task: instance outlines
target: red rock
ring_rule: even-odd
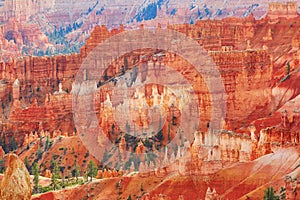
[[[0,148],[0,159],[2,159],[5,155],[5,153],[1,145]]]
[[[169,25],[170,29],[177,30],[191,36],[204,44],[204,48],[211,50],[210,54],[221,71],[221,74],[225,84],[225,88],[227,95],[227,109],[226,124],[233,129],[240,127],[241,124],[252,121],[260,117],[266,116],[273,109],[266,106],[271,103],[271,85],[273,71],[272,69],[273,63],[270,54],[276,54],[277,50],[275,52],[276,41],[279,34],[276,32],[276,37],[265,44],[271,45],[269,50],[263,49],[257,39],[264,37],[259,33],[269,28],[276,30],[276,25],[270,24],[263,20],[258,22],[252,17],[241,19],[226,19],[219,21],[200,21],[193,25]],[[17,77],[20,82],[21,92],[21,98],[28,95],[29,87],[38,88],[42,90],[41,96],[38,100],[39,108],[33,108],[29,107],[28,111],[16,108],[14,114],[10,117],[19,125],[7,125],[14,128],[23,127],[27,132],[35,129],[38,123],[47,121],[44,125],[44,129],[51,132],[61,127],[63,132],[72,133],[74,128],[72,123],[71,108],[71,97],[67,95],[62,98],[49,98],[48,94],[58,90],[58,81],[62,82],[65,90],[71,91],[75,75],[83,60],[90,51],[106,39],[114,35],[123,31],[122,27],[117,30],[108,31],[107,28],[97,26],[82,49],[80,54],[67,56],[60,56],[39,58],[35,57],[28,57],[12,61],[12,63],[6,63],[5,71],[3,64],[0,68],[2,78],[9,79],[12,83]],[[192,70],[191,66],[184,62],[179,58],[175,60],[167,59],[165,62],[177,69],[180,62],[181,68]],[[195,91],[208,99],[209,92],[204,86],[201,88],[195,88]],[[204,112],[201,128],[204,129],[210,118],[208,112]],[[120,66],[113,64],[109,71],[112,75],[120,70]],[[64,115],[68,125],[56,125],[60,123],[56,119]],[[207,101],[205,106],[200,104],[200,108],[207,111],[211,109]],[[220,49],[226,46],[234,49],[233,51],[225,52]],[[249,44],[244,41],[249,40],[253,49],[249,51]],[[236,73],[232,73],[232,64],[233,62]],[[217,44],[211,45],[211,37]],[[234,28],[228,30],[227,24]],[[255,96],[248,91],[255,91]],[[282,21],[288,25],[289,21]],[[202,33],[201,30],[210,30]],[[298,30],[296,24],[293,28]],[[129,57],[129,62],[134,59]],[[213,37],[216,34],[221,37]],[[261,98],[256,98],[258,94]],[[243,106],[247,102],[247,107]],[[42,113],[37,116],[36,113]],[[253,29],[257,29],[256,33]],[[230,32],[234,30],[240,31]],[[230,41],[234,43],[226,43]],[[279,48],[283,48],[282,44]],[[247,45],[248,50],[245,50]],[[199,40],[199,33],[201,36]]]
[[[45,173],[44,177],[49,178],[51,178],[52,174],[50,170],[46,170]]]
[[[269,7],[267,16],[272,19],[281,17],[290,18],[294,18],[298,16],[298,3],[296,2],[278,3],[280,2],[271,2],[270,4],[269,2]]]
[[[137,63],[141,66],[140,75],[141,80],[154,80],[162,70],[154,70],[151,66],[163,64],[169,66],[190,82],[195,93],[195,99],[199,105],[190,105],[190,114],[197,110],[201,110],[201,117],[197,116],[200,124],[198,129],[204,133],[190,148],[192,161],[183,167],[183,175],[186,169],[191,169],[198,173],[205,171],[209,176],[217,171],[234,163],[246,162],[277,150],[273,144],[286,145],[299,142],[299,116],[295,115],[292,120],[286,115],[274,114],[273,118],[268,116],[277,110],[300,93],[298,85],[300,76],[295,70],[297,66],[297,36],[300,24],[291,25],[297,19],[283,19],[279,23],[273,23],[268,19],[256,20],[251,16],[243,19],[230,18],[218,21],[200,21],[193,25],[169,25],[169,29],[179,31],[194,39],[206,49],[219,70],[225,89],[226,95],[218,97],[226,101],[226,116],[223,120],[226,127],[234,131],[241,127],[245,128],[252,123],[257,129],[250,132],[244,129],[239,130],[243,135],[228,131],[221,131],[218,138],[214,138],[208,127],[211,117],[212,106],[210,92],[202,77],[189,62],[177,55],[167,52],[161,52],[166,55],[157,59],[154,50],[145,50],[131,53],[120,58],[109,65],[105,73],[106,77],[112,77],[121,72],[125,56],[129,64],[125,70],[132,70]],[[3,92],[3,97],[11,91],[10,87],[17,78],[20,82],[20,86],[12,89],[13,98],[17,99],[19,92],[22,99],[18,105],[13,105],[8,116],[9,120],[0,119],[5,128],[21,135],[20,140],[24,137],[24,146],[36,140],[41,130],[49,131],[53,137],[72,134],[75,128],[72,112],[72,96],[70,92],[76,89],[75,76],[84,59],[96,46],[110,37],[123,31],[123,27],[110,31],[105,27],[97,26],[79,54],[49,57],[30,57],[15,59],[0,65],[0,78],[9,81]],[[177,119],[183,115],[180,111],[182,104],[179,99],[174,98],[173,111],[168,104],[175,95],[167,92],[163,86],[148,84],[143,91],[129,91],[132,95],[129,99],[140,109],[138,114],[129,113],[130,116],[136,116],[135,125],[141,127],[149,127],[150,121],[148,116],[149,110],[142,108],[142,103],[152,106],[162,99],[166,101],[162,105],[166,111],[166,124],[162,129],[164,133],[163,145],[167,143],[168,133],[168,127],[173,121],[173,116]],[[115,132],[121,131],[126,123],[121,105],[125,102],[121,92],[113,95],[114,83],[109,83],[102,86],[94,101],[99,122],[107,137],[113,141],[118,138],[111,133],[113,124]],[[259,185],[256,181],[249,180],[249,187],[234,194],[230,191],[226,192],[218,181],[210,188],[216,188],[216,192],[229,198],[240,197]],[[286,81],[280,81],[285,75],[285,64],[291,57],[295,60],[291,64],[293,72],[292,76]],[[102,141],[102,136],[92,135],[85,141],[94,147]],[[83,104],[78,106],[81,111],[92,112],[92,105]],[[136,150],[136,154],[143,156],[145,148],[141,142]],[[176,163],[162,170],[175,172],[179,168]],[[118,109],[123,123],[117,124],[114,115]],[[104,171],[102,177],[112,177],[116,175],[114,171]],[[63,138],[62,143],[68,147],[67,141],[76,143],[75,138]],[[87,151],[83,144],[79,144],[77,151],[83,154]],[[122,140],[120,146],[124,153],[126,149],[126,141]],[[175,129],[169,128],[169,134],[172,139],[176,133]],[[167,157],[166,162],[177,161],[173,153],[171,158]],[[50,152],[59,154],[57,145]],[[207,191],[205,186],[203,190],[199,191],[203,197]],[[51,161],[51,155],[45,155],[43,159]],[[182,194],[170,194],[174,199]],[[235,179],[230,177],[230,183],[236,184]],[[34,131],[38,132],[25,137],[24,135]],[[194,131],[194,127],[189,127],[188,132]],[[183,116],[187,122],[191,116]],[[135,166],[131,165],[131,171],[135,171]],[[196,195],[189,191],[192,199]],[[78,119],[85,123],[88,119]],[[94,155],[102,153],[95,150]],[[285,55],[281,52],[292,52]],[[19,40],[17,32],[14,36]],[[73,164],[74,159],[67,162]],[[180,125],[180,120],[174,121]],[[186,181],[186,186],[192,183]],[[87,77],[94,74],[87,73]],[[153,77],[147,76],[151,72]],[[122,158],[127,159],[123,153]],[[33,93],[34,98],[29,97]],[[177,184],[178,188],[183,185]]]
[[[102,170],[98,170],[96,178],[98,179],[102,179],[103,175],[103,171]]]

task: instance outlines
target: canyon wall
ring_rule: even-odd
[[[10,19],[10,18],[14,18],[18,21],[21,21],[26,22],[31,16],[44,11],[48,9],[52,9],[53,11],[55,4],[55,0],[46,0],[48,1],[42,0],[41,1],[35,0],[5,0],[4,3],[3,7],[0,7],[0,13],[2,13],[2,17],[0,20],[2,21],[6,21]]]
[[[199,40],[204,43],[211,39],[207,34],[205,30],[209,30],[211,34],[219,34],[219,38],[213,40],[221,42],[215,47],[206,47],[212,50],[209,54],[219,69],[223,80],[226,92],[227,111],[226,122],[228,126],[236,127],[240,125],[242,120],[248,118],[250,114],[260,106],[262,110],[267,105],[270,100],[270,89],[269,85],[272,75],[272,62],[267,50],[263,49],[246,49],[247,45],[246,39],[253,36],[253,31],[248,31],[254,27],[253,18],[247,19],[233,20],[232,25],[226,25],[228,19],[221,21],[216,21],[206,25],[200,22],[192,27],[203,31],[205,36]],[[85,46],[81,48],[81,54],[65,55],[60,55],[52,57],[27,57],[14,59],[10,62],[0,64],[0,77],[12,84],[17,78],[20,83],[20,92],[21,110],[12,109],[11,117],[17,121],[28,121],[31,123],[40,119],[33,120],[33,111],[22,111],[24,106],[30,108],[32,103],[36,100],[39,109],[46,109],[45,99],[48,94],[52,94],[57,91],[60,82],[63,86],[63,90],[69,93],[72,91],[72,84],[75,79],[76,73],[84,59],[92,49],[109,37],[124,31],[123,27],[109,31],[103,26],[101,27],[97,26],[87,41]],[[194,82],[194,90],[199,99],[205,100],[198,102],[201,110],[210,110],[210,95],[201,77],[197,80],[192,77],[195,72],[190,64],[177,56],[171,54],[164,57],[162,63],[171,67],[180,73],[184,73],[189,74],[183,71],[190,71],[190,75],[185,75],[186,79]],[[154,51],[148,60],[141,61],[142,56],[141,52],[132,58],[128,57],[129,66],[127,70],[131,70],[133,62],[144,62],[144,65],[151,66],[154,58]],[[117,73],[121,71],[121,65],[124,65],[123,57],[113,65],[108,67],[107,76],[113,77]],[[70,110],[63,108],[58,101],[51,104],[59,106],[57,110],[51,109],[46,112],[59,113],[63,113],[62,116],[71,116]],[[223,40],[232,40],[235,36],[235,45],[240,47],[230,46],[226,49]],[[71,98],[68,97],[69,100],[62,99],[61,105],[68,105],[67,108],[71,108]],[[208,123],[210,116],[209,112],[203,112],[205,120],[203,124]],[[45,124],[48,131],[58,129]],[[18,115],[19,112],[24,113],[30,113],[31,117],[25,114],[18,117],[13,117]],[[174,27],[168,27],[177,30],[181,30],[181,24]],[[187,35],[194,34],[195,31],[185,30]],[[219,32],[215,33],[213,27],[217,27]],[[45,121],[49,116],[45,116],[46,111],[43,111]],[[21,120],[22,116],[32,120]],[[246,101],[249,107],[243,106]],[[259,98],[252,93],[258,94]],[[37,125],[30,125],[31,128]],[[241,25],[247,21],[246,25]],[[154,91],[149,90],[150,94]],[[205,29],[201,26],[207,26]],[[255,115],[251,117],[259,117]],[[232,36],[232,31],[235,32]],[[101,95],[106,97],[106,94]]]
[[[224,82],[226,92],[227,114],[228,123],[232,128],[240,126],[242,121],[251,121],[259,118],[259,114],[267,115],[270,109],[265,109],[271,101],[271,83],[273,71],[273,65],[268,51],[263,49],[247,49],[249,50],[233,51],[210,51],[210,54],[220,71]],[[261,113],[256,112],[252,113],[255,110]],[[247,116],[247,119],[244,117]]]
[[[298,3],[296,2],[288,2],[284,3],[274,2],[270,2],[269,5],[268,10],[268,14],[266,15],[272,19],[280,17],[289,18],[294,18],[298,16]]]
[[[194,25],[186,24],[179,24],[169,25],[168,28],[172,30],[178,31],[192,38],[198,42],[202,46],[206,49],[211,51],[215,50],[217,51],[221,50],[222,46],[232,46],[236,50],[242,50],[246,48],[246,41],[254,37],[255,32],[256,24],[255,18],[251,15],[249,17],[243,18],[228,18],[221,20],[203,20],[197,21]]]
[[[92,41],[88,40],[82,54],[61,55],[50,57],[39,57],[31,56],[15,58],[11,58],[9,62],[2,62],[0,65],[1,71],[0,76],[2,81],[1,88],[1,99],[3,103],[1,108],[1,112],[6,114],[1,115],[1,129],[3,133],[12,132],[18,133],[15,136],[21,145],[25,135],[39,130],[39,124],[42,124],[42,129],[51,133],[58,130],[63,132],[67,132],[71,135],[75,129],[72,112],[72,96],[70,93],[72,89],[72,84],[75,79],[77,72],[80,67],[86,51],[91,51],[96,44],[115,34],[116,30],[110,32],[104,27],[100,28],[92,36]],[[14,119],[12,124],[7,118]],[[61,92],[59,86],[61,82],[62,84]]]
[[[227,109],[223,129],[234,130],[248,124],[255,119],[266,116],[272,111],[269,105],[272,101],[272,89],[274,69],[273,54],[277,53],[271,45],[272,51],[265,46],[278,36],[271,31],[271,38],[264,43],[252,43],[258,38],[266,37],[264,30],[270,30],[273,25],[268,24],[265,20],[255,21],[252,16],[244,19],[226,19],[207,23],[198,21],[195,25],[169,25],[170,29],[179,31],[193,38],[206,49],[219,70],[225,87]],[[3,110],[2,123],[3,133],[11,130],[23,141],[26,134],[37,131],[41,128],[51,134],[57,130],[67,135],[72,135],[75,129],[72,112],[72,96],[71,91],[76,91],[77,86],[74,82],[78,70],[84,60],[97,45],[113,35],[123,32],[124,26],[110,31],[104,26],[97,26],[79,54],[61,55],[50,57],[26,57],[13,59],[9,62],[0,63],[0,75],[3,82],[1,96],[7,104]],[[100,123],[105,130],[109,132],[116,119],[111,114],[118,113],[120,127],[115,127],[116,131],[126,131],[126,114],[123,106],[129,105],[133,107],[141,102],[151,105],[158,104],[173,95],[164,91],[163,87],[149,85],[143,90],[132,90],[128,99],[124,98],[122,91],[112,92],[119,85],[112,80],[120,78],[120,73],[130,74],[137,70],[137,79],[146,81],[155,78],[155,74],[165,73],[164,69],[166,65],[183,75],[184,79],[191,81],[198,106],[188,108],[192,111],[196,109],[203,112],[200,119],[201,123],[200,129],[206,134],[209,130],[207,125],[210,121],[210,115],[211,105],[210,94],[202,77],[197,75],[192,65],[178,55],[164,51],[158,53],[154,50],[144,50],[130,53],[112,61],[100,81],[100,91],[96,96],[95,104]],[[251,143],[257,143],[245,136],[240,138],[234,136],[227,138],[226,134],[222,134],[221,138],[227,146],[220,145],[217,149],[211,146],[202,151],[211,157],[204,158],[203,168],[209,168],[207,163],[215,162],[216,166],[225,166],[229,163],[250,160],[273,150],[266,142],[261,141],[262,150],[256,154],[250,153],[250,146],[254,152],[258,147]],[[136,122],[138,126],[149,126],[149,120],[144,116],[147,111],[141,111]],[[174,109],[181,115],[180,108],[184,103],[175,98]],[[168,124],[163,129],[165,133],[164,138],[168,138]],[[283,41],[289,45],[292,41],[292,37]],[[185,91],[177,87],[179,93],[183,95]],[[171,116],[171,109],[168,108],[167,114]],[[232,148],[241,149],[237,152],[233,152]],[[164,104],[169,106],[170,102],[166,100]],[[171,135],[177,132],[170,129]],[[106,115],[98,115],[105,111]],[[168,116],[169,124],[173,124]],[[218,159],[225,160],[221,164]],[[153,77],[146,75],[154,73]],[[133,131],[133,124],[129,131]],[[242,132],[251,135],[248,131]],[[256,138],[260,132],[256,132]],[[95,81],[94,86],[98,86]],[[210,40],[215,42],[213,45]]]

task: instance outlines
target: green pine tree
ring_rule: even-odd
[[[279,198],[275,193],[274,189],[272,187],[268,187],[265,191],[265,193],[263,199],[264,200],[279,200]]]
[[[36,153],[37,159],[38,160],[42,158],[43,151],[42,153],[42,151],[39,145]]]
[[[5,171],[5,163],[4,159],[1,159],[0,162],[0,173],[4,173]]]
[[[29,172],[31,171],[31,167],[28,160],[28,158],[26,155],[24,162],[24,163],[26,167]]]
[[[3,137],[3,141],[2,139],[3,143],[3,147],[2,145],[4,151],[6,152],[4,153],[8,153],[9,151],[7,144],[6,135],[4,132]]]
[[[97,169],[94,162],[91,160],[88,165],[87,170],[87,176],[90,177],[90,181],[92,181],[92,178],[96,176],[97,174]]]
[[[72,171],[72,176],[76,178],[76,183],[78,183],[78,178],[80,175],[80,171],[79,167],[76,162],[75,160],[74,165],[74,169]]]
[[[40,146],[43,147],[43,138],[40,134],[39,140],[40,138]]]
[[[50,138],[51,137],[47,136],[45,146],[45,150],[44,148],[45,151],[49,150],[50,146]]]
[[[18,145],[16,141],[14,136],[12,136],[9,141],[9,145],[10,149],[9,147],[10,151],[13,151],[17,149],[18,147]]]
[[[50,170],[53,171],[54,167],[55,160],[55,156],[53,154],[52,157],[50,164]]]
[[[51,184],[53,188],[53,190],[54,190],[58,189],[59,185],[59,183],[58,179],[60,178],[60,173],[59,175],[60,171],[58,165],[56,161],[54,161],[53,165],[54,165],[53,167],[51,179]]]
[[[39,191],[39,171],[37,162],[36,161],[33,165],[32,172],[34,176],[33,181],[34,185],[33,190],[34,193],[38,193]]]

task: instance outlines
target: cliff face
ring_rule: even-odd
[[[258,117],[267,115],[270,110],[268,106],[271,102],[271,95],[272,91],[271,87],[271,83],[273,71],[273,66],[268,51],[263,49],[257,50],[247,49],[249,50],[240,51],[218,52],[212,51],[210,54],[221,72],[222,78],[223,78],[226,92],[227,112],[227,119],[232,129],[239,127],[242,123],[246,123],[258,118]]]
[[[16,199],[17,200],[30,200],[32,191],[29,174],[24,164],[16,155],[12,154],[8,154],[7,158],[8,160],[8,166],[5,172],[4,177],[1,182],[0,189],[0,195],[1,199],[6,200]]]
[[[272,19],[280,17],[289,18],[294,18],[298,16],[298,4],[297,2],[293,2],[281,3],[271,2],[273,3],[269,3],[268,14],[267,16],[271,18]]]
[[[178,31],[194,39],[207,50],[217,50],[215,51],[221,50],[222,46],[230,46],[236,49],[241,50],[246,48],[246,41],[254,37],[256,26],[256,22],[253,16],[251,14],[249,17],[243,18],[228,18],[221,20],[206,20],[196,21],[195,25],[185,24],[181,24],[169,25],[168,28],[174,30]]]
[[[54,9],[55,1],[55,0],[46,1],[28,0],[21,1],[15,0],[5,0],[3,7],[1,7],[0,12],[3,13],[1,21],[5,21],[11,18],[15,18],[17,21],[21,21],[26,22],[31,16],[44,11],[48,9]]]
[[[299,96],[296,97],[286,103],[279,109],[271,115],[263,118],[258,119],[252,122],[253,127],[250,127],[251,136],[252,140],[257,141],[256,148],[254,145],[257,154],[256,157],[259,157],[267,153],[276,151],[280,148],[286,146],[291,146],[298,145],[300,140],[299,129],[300,123],[299,125],[300,120],[299,115]],[[239,132],[246,131],[244,130],[239,130]]]
[[[74,129],[74,123],[72,120],[72,100],[70,95],[46,95],[46,99],[43,105],[39,105],[35,98],[33,103],[28,107],[24,109],[17,102],[17,106],[13,112],[12,111],[9,117],[16,122],[15,127],[11,127],[14,132],[20,132],[20,129],[17,127],[23,127],[21,132],[28,133],[34,131],[42,130],[46,130],[50,131],[59,130],[63,132],[68,132],[69,134],[73,133]]]
[[[16,123],[3,123],[4,130],[13,130],[16,132],[28,133],[39,130],[39,124],[42,124],[42,129],[47,130],[52,133],[55,130],[60,130],[64,132],[73,133],[75,127],[72,118],[72,95],[68,94],[72,91],[72,84],[83,60],[88,52],[90,52],[96,45],[112,35],[116,34],[117,30],[109,33],[105,27],[99,27],[88,41],[81,54],[68,55],[64,56],[46,57],[28,57],[15,59],[8,63],[1,63],[0,78],[14,83],[17,78],[19,83],[16,88],[6,83],[2,85],[1,95],[5,101],[6,107],[13,106],[9,112],[9,118],[13,119]],[[62,83],[62,92],[59,91],[59,83]]]
[[[299,92],[296,88],[292,95],[282,94],[285,98],[281,98],[280,102],[276,100],[277,96],[276,89],[287,89],[287,82],[294,79],[297,74],[292,75],[290,80],[280,83],[280,79],[284,73],[281,68],[284,66],[286,59],[282,52],[290,50],[289,55],[297,52],[296,45],[290,46],[298,32],[292,32],[299,29],[299,24],[293,20],[283,20],[283,29],[288,29],[286,33],[280,32],[272,33],[278,25],[270,23],[265,19],[257,21],[251,16],[244,19],[227,19],[207,22],[198,22],[194,25],[169,25],[170,29],[179,31],[193,38],[206,49],[220,72],[225,89],[226,97],[219,97],[226,99],[226,117],[223,125],[224,129],[233,130],[247,125],[254,120],[266,116],[283,103],[291,98]],[[0,77],[7,81],[2,95],[6,100],[3,119],[1,124],[5,131],[12,130],[16,133],[23,133],[17,137],[22,141],[25,134],[43,129],[52,135],[54,131],[60,130],[71,135],[75,130],[72,113],[72,98],[71,91],[76,91],[77,86],[74,82],[78,70],[84,60],[94,48],[108,38],[124,31],[123,27],[110,31],[105,27],[96,27],[79,54],[54,56],[50,57],[28,57],[13,59],[9,62],[0,64]],[[117,119],[113,119],[113,112],[121,113],[119,117],[120,127],[115,126],[116,130],[124,130],[126,125],[123,119],[124,105],[137,105],[141,102],[152,106],[161,102],[171,115],[170,102],[173,94],[167,92],[162,86],[148,85],[145,90],[135,91],[130,91],[130,96],[124,101],[123,93],[112,93],[117,83],[107,81],[124,71],[128,76],[137,70],[136,78],[144,81],[155,80],[163,70],[163,66],[167,65],[191,83],[198,106],[190,106],[190,110],[200,110],[200,128],[203,132],[207,132],[212,107],[210,94],[202,76],[197,73],[191,64],[181,57],[166,51],[161,51],[160,54],[153,50],[144,50],[130,53],[112,61],[100,80],[102,85],[95,101],[97,114],[104,111],[108,116],[99,116],[101,126],[108,132]],[[229,153],[231,147],[222,147],[221,154],[223,159],[231,161],[236,160],[247,160],[254,157],[248,153],[248,144],[238,153]],[[148,127],[150,121],[144,114],[148,112],[144,110],[139,113],[136,125]],[[185,103],[175,97],[174,104],[175,118],[183,114],[179,111]],[[298,57],[292,55],[291,70],[296,70]],[[175,90],[179,95],[184,95],[186,89],[180,87]],[[169,121],[163,129],[168,133],[168,123],[172,122],[171,117],[167,115]],[[269,152],[269,148],[267,147],[260,155]],[[170,135],[175,135],[175,130],[170,129]],[[17,78],[18,81],[17,87],[12,87]],[[196,116],[184,116],[188,119]],[[194,127],[190,127],[191,134]],[[293,26],[287,25],[294,22]],[[134,125],[130,125],[132,131]],[[273,78],[274,74],[279,77]],[[82,105],[83,110],[87,107]],[[281,34],[283,40],[279,39]],[[154,74],[152,77],[147,74]],[[93,83],[95,87],[98,83]],[[276,46],[282,43],[278,48]],[[5,115],[9,120],[5,119]]]
[[[5,63],[1,63],[0,69],[1,73],[1,79],[13,81],[18,78],[21,83],[22,87],[22,91],[26,91],[26,87],[30,84],[32,85],[32,89],[36,89],[38,87],[43,90],[43,94],[50,92],[54,92],[54,89],[58,90],[58,83],[62,82],[64,86],[71,92],[71,85],[75,78],[77,72],[81,65],[83,60],[92,49],[106,39],[116,34],[123,30],[121,29],[119,30],[115,29],[109,32],[106,27],[96,27],[95,30],[87,41],[85,46],[81,50],[80,54],[65,55],[61,55],[52,57],[32,57],[32,56],[21,58],[17,58],[13,59],[9,62]]]

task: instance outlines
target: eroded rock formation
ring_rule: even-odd
[[[22,160],[21,160],[14,154],[9,154],[8,153],[7,158],[8,165],[4,175],[4,177],[1,182],[0,189],[0,198],[4,200],[30,200],[32,191],[29,174]]]
[[[242,19],[227,19],[216,21],[200,21],[193,25],[169,25],[169,29],[181,32],[194,39],[206,49],[220,72],[226,95],[218,97],[226,101],[226,114],[225,119],[220,119],[223,128],[232,131],[224,131],[214,130],[209,128],[212,107],[210,93],[203,79],[184,58],[171,52],[154,50],[141,50],[128,53],[116,60],[112,58],[110,64],[100,80],[94,81],[89,81],[89,77],[93,75],[86,70],[83,84],[95,88],[100,87],[99,91],[93,98],[99,123],[111,141],[119,146],[120,152],[120,159],[125,162],[128,157],[127,152],[135,152],[142,163],[137,167],[132,161],[128,167],[129,172],[140,170],[141,176],[150,176],[153,170],[158,177],[169,172],[178,172],[182,174],[193,170],[210,174],[233,163],[250,161],[263,155],[273,152],[275,145],[285,145],[299,142],[298,124],[299,116],[295,114],[292,121],[283,113],[282,123],[274,128],[260,124],[238,134],[234,132],[242,126],[246,127],[254,120],[268,115],[299,92],[295,88],[289,97],[283,98],[278,97],[286,88],[290,80],[280,82],[283,73],[281,67],[286,65],[286,58],[280,53],[289,50],[293,56],[291,63],[291,70],[296,69],[299,58],[297,46],[299,25],[288,26],[294,21],[286,19],[281,22],[290,30],[284,35],[276,30],[277,25],[267,19],[255,20],[252,16]],[[28,57],[15,59],[0,64],[0,77],[6,81],[0,94],[8,102],[4,106],[1,126],[4,132],[10,130],[17,134],[17,141],[24,141],[23,148],[43,135],[53,138],[59,136],[71,136],[75,130],[72,112],[72,96],[86,93],[79,83],[75,82],[76,73],[84,60],[94,48],[111,36],[124,31],[123,27],[110,31],[104,26],[97,26],[79,54],[54,56],[50,57]],[[170,154],[166,153],[162,163],[143,162],[143,153],[150,148],[141,141],[134,150],[130,146],[133,142],[121,136],[125,133],[141,134],[151,126],[151,121],[160,119],[160,112],[154,113],[151,120],[149,108],[160,106],[166,111],[166,116],[161,116],[161,120],[166,119],[165,125],[161,127],[163,138],[160,145],[165,145],[176,135],[178,130],[177,125],[184,122],[179,120],[182,115],[187,122],[195,118],[199,119],[200,127],[189,126],[187,130],[191,133],[196,132],[193,144],[181,144],[177,151]],[[191,90],[184,86],[177,86],[173,92],[158,84],[148,84],[142,89],[131,89],[137,82],[141,83],[158,78],[163,73],[166,66],[183,75],[183,79],[190,80],[195,97],[188,100],[197,102],[189,106],[190,115],[183,116],[181,109],[190,102],[185,101],[190,95]],[[98,177],[110,177],[114,176],[112,171],[99,171]],[[79,105],[81,112],[93,106]],[[100,143],[104,136],[100,135],[93,142]],[[127,122],[128,116],[134,117],[134,123]],[[200,116],[193,116],[195,110],[202,112]],[[114,91],[123,81],[121,89]],[[125,96],[124,89],[129,91]],[[158,126],[152,129],[157,132]],[[110,161],[117,162],[113,157]],[[278,40],[279,36],[285,40]],[[173,78],[172,73],[167,74]],[[13,35],[18,39],[18,34]],[[170,79],[176,85],[176,81]],[[126,110],[127,106],[132,109]],[[119,156],[116,152],[115,157]]]
[[[269,5],[268,11],[268,15],[266,15],[272,19],[280,17],[289,18],[294,18],[298,16],[298,3],[296,2],[288,2],[284,3],[276,2],[270,2]]]

